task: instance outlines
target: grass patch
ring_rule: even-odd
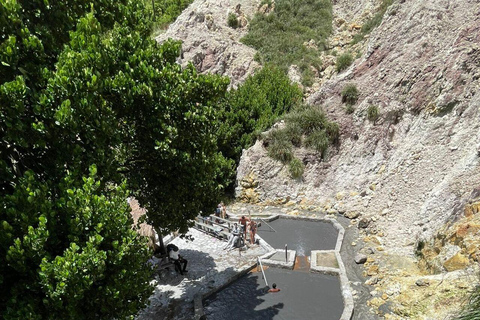
[[[359,96],[359,92],[355,84],[347,84],[343,89],[341,93],[342,98],[342,102],[347,104],[347,106],[353,106],[357,101]]]
[[[470,296],[467,304],[463,309],[458,316],[453,319],[458,320],[476,320],[480,319],[480,287],[477,286],[476,290],[473,291]]]
[[[360,32],[360,33],[355,35],[352,40],[351,44],[353,45],[363,40],[366,34],[367,35],[368,34],[383,21],[383,17],[389,6],[393,4],[393,0],[383,0],[381,4],[377,13],[370,19],[364,23]]]
[[[303,175],[304,171],[304,164],[298,158],[294,158],[290,161],[289,166],[289,171],[292,177],[292,178],[297,179],[301,177]]]
[[[328,120],[322,110],[316,107],[310,106],[301,106],[285,117],[285,127],[281,129],[275,129],[270,131],[264,138],[264,143],[270,156],[275,159],[280,160],[285,163],[293,159],[286,160],[283,150],[288,146],[291,151],[294,145],[298,147],[303,146],[315,150],[324,158],[330,145],[334,144],[338,141],[339,135],[339,128],[337,124]]]
[[[233,13],[229,13],[227,20],[227,22],[228,26],[234,29],[238,28],[238,20],[237,16]]]
[[[283,163],[288,163],[294,158],[293,155],[293,147],[291,143],[287,140],[277,139],[273,139],[275,140],[272,140],[267,149],[268,151],[268,156]]]
[[[353,60],[353,56],[348,52],[337,57],[336,62],[336,71],[339,72],[340,72],[346,69],[352,64]]]
[[[379,115],[379,111],[377,106],[373,105],[370,105],[367,109],[367,119],[372,122],[374,122],[378,119]]]
[[[289,0],[276,0],[274,11],[266,15],[257,13],[250,23],[248,34],[240,41],[257,49],[262,63],[272,63],[286,72],[291,64],[298,65],[302,75],[302,84],[310,86],[313,82],[313,69],[320,70],[321,62],[318,56],[318,50],[324,50],[326,38],[332,33],[332,5],[330,0],[293,1]],[[305,47],[304,43],[312,39],[316,42],[318,49]]]

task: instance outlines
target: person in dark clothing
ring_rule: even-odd
[[[167,245],[167,249],[169,256],[170,260],[172,260],[175,266],[175,270],[178,272],[182,275],[188,272],[186,268],[188,261],[182,257],[179,253],[179,251],[178,247],[172,244],[170,245],[171,244]],[[182,266],[183,263],[183,268]]]

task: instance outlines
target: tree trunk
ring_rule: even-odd
[[[159,240],[160,252],[162,255],[167,253],[165,245],[163,241],[163,236],[158,227],[154,227],[156,233],[157,233]]]

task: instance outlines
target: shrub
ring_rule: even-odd
[[[476,320],[480,319],[480,289],[477,285],[477,287],[470,295],[467,305],[463,308],[458,316],[453,319],[458,320]]]
[[[228,14],[227,22],[229,27],[233,28],[234,29],[238,28],[238,21],[237,16],[233,13],[232,12]]]
[[[347,105],[345,110],[347,114],[351,114],[354,113],[355,109],[356,108],[352,107],[354,106],[349,104]]]
[[[374,105],[370,105],[367,109],[367,116],[368,120],[373,122],[377,120],[379,115],[378,107]]]
[[[290,161],[289,166],[289,171],[291,176],[295,179],[299,178],[303,175],[304,171],[304,164],[298,158],[294,158]]]
[[[357,102],[359,94],[357,87],[353,84],[347,84],[343,89],[341,93],[342,98],[342,102],[346,103],[348,105],[353,105]]]
[[[293,160],[293,146],[300,147],[303,145],[320,153],[322,158],[325,158],[329,145],[337,142],[339,137],[339,127],[336,123],[328,121],[321,108],[305,105],[299,107],[285,117],[285,128],[272,130],[264,136],[264,145],[268,151],[268,156],[286,163]],[[293,166],[298,166],[298,164],[293,164]]]
[[[322,159],[325,155],[329,145],[329,139],[327,133],[323,130],[319,131],[317,131],[311,134],[306,138],[305,142],[306,146],[312,148],[321,154]]]
[[[302,134],[309,134],[317,130],[323,129],[327,120],[325,115],[321,109],[309,106],[302,106],[290,114],[286,116],[287,125],[290,125],[294,123],[300,127]]]
[[[336,68],[337,72],[340,72],[346,69],[352,64],[353,60],[353,56],[348,52],[337,57],[336,64]]]
[[[302,129],[298,123],[289,123],[284,130],[285,131],[286,139],[291,142],[294,146],[299,147],[301,146],[302,142]]]
[[[321,63],[317,48],[306,47],[304,43],[313,39],[319,50],[323,50],[325,46],[325,40],[332,32],[332,6],[331,1],[325,0],[295,1],[285,0],[276,0],[274,11],[266,15],[258,13],[250,22],[248,34],[241,39],[242,42],[256,49],[261,56],[260,60],[276,65],[286,72],[292,64],[299,66],[302,74],[302,84],[307,86],[313,84],[313,73],[310,67],[318,68]]]
[[[293,158],[292,144],[285,140],[273,140],[269,145],[267,149],[268,151],[268,156],[283,163],[287,163],[291,161]]]
[[[326,122],[325,126],[325,130],[328,136],[331,143],[335,143],[338,141],[340,133],[338,124],[334,122]]]

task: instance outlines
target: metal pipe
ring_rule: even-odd
[[[288,263],[288,255],[287,244],[285,244],[285,255],[286,263]]]
[[[268,287],[268,283],[265,275],[261,261],[261,260],[258,256],[257,258],[258,264],[259,264],[262,271],[263,276],[267,287]]]
[[[262,221],[268,226],[275,232],[277,232],[272,226],[268,224],[265,220],[260,218],[261,222]]]

